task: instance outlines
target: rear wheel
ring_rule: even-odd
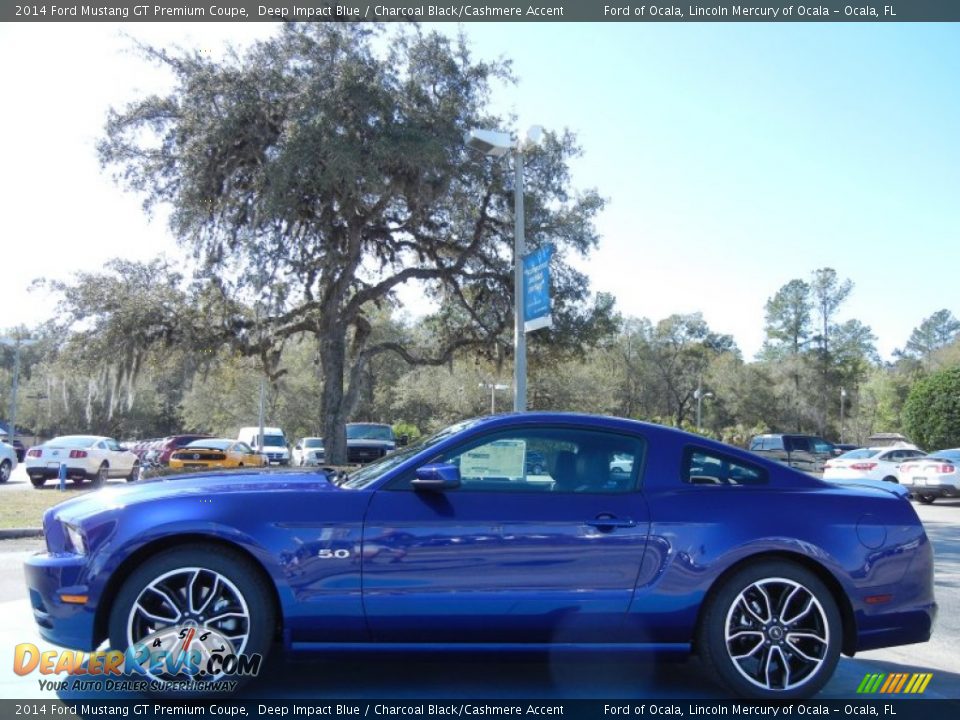
[[[0,463],[0,483],[6,483],[9,479],[11,475],[12,471],[12,464],[9,460],[5,459]]]
[[[918,494],[916,497],[921,504],[927,504],[927,505],[931,504],[935,501],[936,497],[932,495],[926,494]]]
[[[839,658],[842,632],[840,615],[836,603],[825,585],[811,572],[793,563],[780,561],[764,561],[743,568],[724,582],[708,601],[698,633],[698,649],[704,661],[737,696],[767,699],[794,699],[812,696],[824,686],[833,673]]]
[[[885,480],[883,481],[898,484],[899,484],[899,480],[896,477],[892,476],[888,476],[882,479]]]
[[[133,465],[129,474],[126,478],[127,482],[133,482],[139,479],[140,475],[140,466],[139,462],[135,462]]]
[[[41,477],[31,477],[30,480],[31,484],[36,488],[42,488],[46,482],[45,478]]]

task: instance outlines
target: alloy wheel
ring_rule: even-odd
[[[823,606],[812,591],[797,581],[785,578],[766,578],[754,582],[741,591],[729,608],[724,629],[726,650],[737,671],[754,686],[769,691],[782,692],[798,687],[810,679],[827,660],[830,643],[830,626]]]

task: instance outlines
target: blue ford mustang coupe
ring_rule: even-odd
[[[665,427],[609,417],[533,412],[467,420],[344,477],[320,470],[281,474],[250,470],[170,479],[99,491],[54,507],[43,518],[48,552],[32,557],[26,567],[30,598],[43,638],[66,647],[126,649],[175,627],[188,626],[227,639],[238,652],[265,654],[277,640],[289,651],[371,648],[511,650],[549,647],[648,650],[660,653],[696,653],[738,697],[803,698],[816,693],[832,675],[840,654],[929,640],[935,613],[932,548],[908,499],[896,488],[837,486],[723,444]]]

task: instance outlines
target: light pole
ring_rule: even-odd
[[[840,391],[840,443],[844,443],[844,415],[846,392],[845,388],[841,386]]]
[[[698,386],[694,392],[694,397],[697,401],[696,416],[696,427],[698,434],[701,430],[702,404],[703,398],[711,398],[715,395],[711,392],[703,392],[701,386],[700,380],[698,380]]]
[[[514,141],[509,133],[484,129],[469,130],[464,137],[467,146],[491,157],[500,158],[509,153],[513,155],[515,175],[514,200],[514,291],[515,295],[514,312],[514,353],[515,357],[514,376],[514,412],[522,412],[526,410],[526,349],[524,323],[523,274],[522,258],[525,252],[523,187],[524,183],[524,169],[523,152],[526,147],[539,143],[544,132],[541,126],[533,126],[528,131],[525,141]]]
[[[16,436],[17,394],[18,389],[20,358],[20,348],[35,344],[38,340],[18,336],[14,338],[0,338],[0,344],[6,345],[14,348],[14,367],[10,407],[9,445],[13,446]]]

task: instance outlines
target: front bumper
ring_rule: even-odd
[[[32,610],[42,638],[52,643],[70,648],[91,650],[95,648],[94,635],[95,607],[90,599],[84,604],[66,603],[61,600],[61,595],[88,595],[88,587],[78,581],[82,578],[85,568],[85,557],[71,554],[38,553],[27,560],[25,564],[26,581]]]

